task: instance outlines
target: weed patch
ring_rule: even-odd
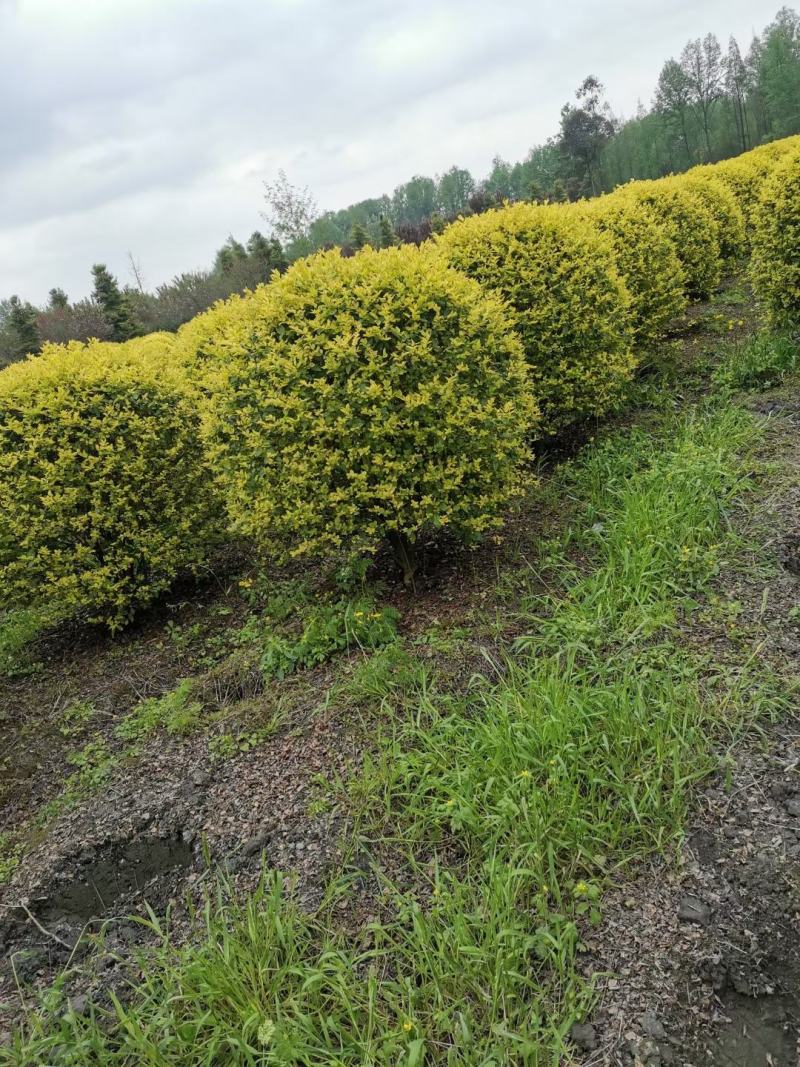
[[[745,341],[729,346],[722,360],[714,370],[712,378],[715,385],[723,390],[733,391],[750,388],[768,389],[779,384],[800,365],[800,347],[795,339],[785,334],[760,333]]]

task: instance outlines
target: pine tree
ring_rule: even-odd
[[[556,202],[566,202],[568,199],[567,191],[564,182],[558,177],[553,184],[552,199]]]
[[[216,254],[214,266],[214,270],[220,273],[227,273],[231,271],[237,263],[245,261],[248,256],[248,252],[242,244],[230,234],[225,244],[220,248]]]
[[[49,292],[49,308],[52,310],[59,310],[66,309],[69,304],[67,295],[62,288],[54,287]]]
[[[355,250],[359,250],[369,243],[369,236],[365,228],[359,221],[353,224],[350,235],[350,243]]]
[[[383,213],[380,217],[379,227],[380,235],[380,244],[381,248],[387,248],[397,244],[397,237],[387,216]]]
[[[140,331],[127,294],[120,291],[117,281],[104,264],[95,264],[92,268],[94,283],[93,299],[101,308],[112,330],[112,339],[116,341],[125,341],[137,335]]]
[[[41,346],[41,338],[37,318],[37,311],[30,303],[21,301],[17,295],[10,297],[8,322],[12,335],[12,358],[21,359],[28,355],[37,353]]]
[[[267,280],[275,270],[282,272],[287,268],[288,264],[287,260],[279,241],[275,237],[267,239],[258,231],[253,231],[247,243],[247,253],[257,262],[260,273]]]

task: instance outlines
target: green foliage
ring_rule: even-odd
[[[365,228],[360,223],[356,222],[351,230],[349,242],[353,249],[360,250],[366,246],[369,242],[369,236]]]
[[[343,258],[334,250],[295,264],[287,274],[248,297],[220,305],[180,332],[179,347],[201,367],[209,394],[207,426],[212,456],[227,492],[230,513],[238,529],[257,538],[278,556],[310,556],[345,548],[352,554],[368,553],[385,537],[395,545],[410,579],[414,543],[422,530],[447,527],[469,541],[497,527],[517,487],[519,465],[526,455],[526,434],[536,421],[520,346],[503,304],[448,267],[431,251],[407,246]]]
[[[580,183],[580,191],[588,195],[596,195],[600,190],[599,162],[603,148],[614,134],[614,124],[608,104],[603,101],[604,86],[593,76],[588,76],[576,91],[577,107],[566,103],[561,112],[558,146],[573,179]]]
[[[379,228],[379,244],[381,248],[388,248],[397,244],[397,238],[390,221],[388,217],[382,214],[380,217]]]
[[[766,309],[771,323],[779,327],[800,328],[800,145],[798,150],[790,153],[776,168],[764,186],[754,217],[755,227],[751,270],[754,287]]]
[[[697,196],[709,211],[717,225],[722,260],[732,261],[742,256],[745,250],[745,222],[743,212],[734,194],[729,187],[716,176],[713,167],[693,169],[681,178],[683,186]]]
[[[34,668],[30,656],[30,646],[55,619],[52,612],[43,608],[20,608],[9,610],[0,610],[0,675],[12,676],[29,672]]]
[[[721,280],[722,267],[718,224],[698,193],[686,187],[681,177],[649,182],[633,182],[612,194],[612,198],[629,198],[646,206],[657,219],[673,243],[685,275],[688,296],[695,298],[707,298],[713,291]]]
[[[118,757],[109,751],[106,741],[100,737],[96,737],[85,745],[82,749],[67,756],[67,762],[77,770],[66,780],[62,801],[69,803],[94,793],[107,781],[118,762]]]
[[[14,365],[0,375],[0,578],[6,603],[35,607],[48,605],[117,627],[166,589],[180,571],[198,570],[217,531],[216,506],[200,438],[198,409],[179,370],[168,365],[168,342],[157,335],[121,346],[99,343],[48,348],[36,360]]]
[[[69,304],[69,300],[65,291],[59,287],[50,288],[49,295],[49,306],[51,310],[62,310],[68,308]]]
[[[160,696],[146,699],[136,706],[116,727],[116,733],[119,738],[126,741],[139,741],[158,729],[163,729],[169,734],[186,735],[194,729],[202,713],[202,705],[194,699],[195,685],[191,679],[184,679],[175,689]]]
[[[208,750],[211,757],[217,760],[224,760],[229,759],[237,755],[249,752],[263,744],[274,736],[283,718],[282,714],[278,711],[267,725],[254,729],[248,729],[242,730],[237,733],[227,732],[211,737],[208,742]]]
[[[93,298],[100,307],[112,330],[112,341],[127,341],[142,331],[135,320],[132,307],[128,295],[120,291],[117,281],[104,264],[95,264],[92,268],[94,283]]]
[[[63,737],[73,737],[81,733],[96,714],[96,710],[93,704],[87,700],[78,700],[68,705],[61,714],[59,729]]]
[[[764,333],[729,347],[713,374],[713,381],[723,389],[769,388],[780,383],[786,376],[797,370],[800,365],[800,347],[797,340],[787,335]]]
[[[521,203],[454,222],[438,240],[438,246],[446,260],[504,298],[512,306],[530,370],[531,383],[543,417],[542,429],[549,433],[586,417],[604,414],[618,404],[635,365],[630,346],[630,297],[614,266],[613,248],[610,239],[569,208]]]
[[[9,881],[19,864],[23,851],[22,845],[9,833],[0,831],[0,887]]]
[[[374,650],[395,640],[399,613],[387,605],[376,610],[374,602],[367,598],[318,605],[306,617],[301,635],[296,639],[269,632],[265,638],[261,666],[265,676],[281,678],[299,668],[307,668],[325,662],[337,653],[355,649]]]
[[[29,303],[21,301],[18,296],[12,296],[9,302],[8,327],[13,339],[13,343],[9,355],[11,360],[18,360],[39,351],[41,344],[41,336],[38,324],[36,309]]]
[[[612,240],[617,268],[631,297],[631,313],[636,347],[646,348],[661,336],[671,321],[681,314],[686,307],[685,278],[674,243],[646,206],[631,199],[601,197],[581,203],[579,209],[585,212],[587,218]]]

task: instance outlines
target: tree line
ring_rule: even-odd
[[[231,236],[217,252],[211,268],[181,274],[151,292],[145,291],[137,264],[131,256],[132,283],[122,287],[103,264],[93,266],[93,295],[73,303],[61,289],[52,289],[46,307],[35,307],[16,296],[0,301],[0,366],[37,351],[43,343],[96,338],[118,340],[157,330],[173,330],[216,301],[264,282],[297,258],[320,249],[340,246],[347,255],[368,244],[379,248],[402,242],[421,242],[460,215],[480,213],[502,202],[575,200],[599,194],[631,179],[654,178],[732,156],[765,142],[800,132],[800,15],[784,6],[744,52],[732,36],[725,51],[714,34],[688,41],[678,57],[667,58],[658,76],[650,108],[640,104],[634,118],[615,117],[596,76],[585,77],[572,101],[562,108],[558,133],[514,163],[495,156],[489,174],[479,181],[464,167],[454,166],[435,177],[416,175],[388,195],[366,199],[342,209],[319,211],[310,190],[294,187],[283,172],[264,186],[269,237],[256,230],[244,244]]]

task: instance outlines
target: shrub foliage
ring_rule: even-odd
[[[578,205],[517,203],[458,220],[423,248],[365,249],[350,259],[328,251],[297,262],[286,275],[198,315],[175,336],[157,333],[122,343],[45,344],[42,355],[0,372],[0,613],[45,609],[47,619],[76,612],[116,628],[165,589],[181,571],[200,568],[221,528],[221,491],[234,527],[283,557],[367,552],[387,538],[411,579],[415,544],[424,531],[445,527],[467,543],[497,527],[517,487],[529,439],[608,412],[621,400],[636,364],[631,348],[651,345],[690,297],[708,296],[720,280],[723,263],[753,243],[752,278],[773,323],[786,331],[780,359],[747,358],[748,374],[784,370],[800,315],[800,138],[786,138],[731,160],[658,181],[633,182],[604,197]]]
[[[115,627],[128,620],[136,608],[153,600],[181,570],[200,567],[215,531],[215,508],[200,438],[198,413],[180,376],[166,366],[167,342],[154,337],[121,345],[99,342],[46,347],[41,356],[6,369],[0,376],[0,581],[6,603],[52,603]]]
[[[746,247],[744,214],[732,190],[714,174],[713,167],[707,166],[703,168],[696,168],[678,179],[686,189],[695,194],[710,212],[717,226],[721,257],[725,261],[735,260],[743,255]]]
[[[611,197],[631,198],[649,208],[673,242],[685,273],[688,296],[695,298],[705,298],[716,288],[721,278],[722,267],[720,251],[719,228],[711,212],[698,194],[685,187],[680,177],[651,181],[633,182],[613,193]]]
[[[388,537],[410,581],[414,543],[422,530],[446,526],[468,541],[497,526],[517,483],[517,474],[536,415],[521,348],[505,305],[469,279],[447,267],[432,250],[407,246],[376,252],[368,248],[350,259],[333,250],[296,263],[285,275],[247,297],[218,306],[181,337],[205,368],[211,449],[225,486],[235,527],[259,539],[278,556],[314,556],[330,550],[368,551]]]
[[[673,242],[647,207],[633,199],[613,198],[608,196],[580,203],[580,208],[591,222],[610,237],[613,245],[617,268],[624,281],[631,298],[631,314],[636,347],[645,348],[660,337],[668,323],[683,312],[686,306],[685,277]]]
[[[635,366],[631,349],[630,298],[615,266],[611,240],[567,206],[538,206],[522,203],[460,220],[443,232],[437,243],[447,261],[505,298],[515,311],[534,390],[542,412],[544,432],[552,432],[584,417],[603,415],[618,403]]]
[[[780,163],[763,188],[759,203],[754,213],[754,234],[751,267],[754,286],[767,311],[772,323],[794,329],[800,327],[800,151],[796,151]]]

